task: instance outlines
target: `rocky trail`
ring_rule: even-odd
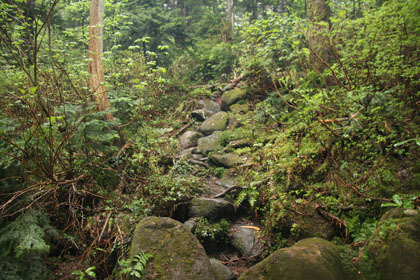
[[[247,92],[239,87],[214,98],[200,100],[191,115],[191,124],[178,133],[180,146],[178,158],[196,167],[197,176],[204,177],[202,194],[188,202],[178,206],[173,214],[173,218],[147,217],[137,225],[132,241],[131,257],[140,252],[153,252],[153,258],[148,268],[146,279],[217,279],[221,280],[242,279],[317,279],[321,280],[348,279],[365,279],[363,275],[358,275],[356,269],[350,270],[343,262],[339,248],[329,241],[335,236],[340,235],[340,224],[316,205],[304,205],[311,215],[304,215],[295,210],[294,216],[303,226],[308,237],[296,243],[290,242],[291,247],[280,249],[267,257],[263,255],[265,243],[258,237],[261,226],[258,221],[251,220],[253,216],[249,208],[233,204],[227,197],[240,192],[253,184],[266,184],[266,181],[247,183],[236,182],[235,172],[243,168],[249,168],[247,154],[237,153],[237,149],[253,145],[241,133],[247,133],[247,127],[241,121],[241,114],[252,107],[247,102]],[[420,279],[420,271],[418,263],[420,255],[420,216],[417,210],[395,209],[395,213],[390,216],[399,218],[397,224],[411,229],[402,233],[401,240],[386,242],[382,240],[373,239],[366,245],[373,258],[378,258],[378,263],[387,267],[385,279]],[[394,256],[401,254],[392,250],[393,242],[414,242],[415,246],[406,246],[403,255],[407,261],[403,264],[395,263]],[[219,178],[207,172],[211,168],[223,168],[225,174]],[[393,278],[396,273],[408,274],[407,278]],[[384,251],[378,250],[378,246],[382,248],[390,248]]]

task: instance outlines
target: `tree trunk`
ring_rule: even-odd
[[[287,1],[285,0],[280,0],[279,2],[278,9],[278,13],[281,14],[286,13],[288,12],[287,5]]]
[[[185,17],[187,16],[187,11],[186,7],[185,2],[184,0],[178,0],[177,3],[177,5],[180,10],[180,16]]]
[[[327,33],[329,26],[329,20],[331,12],[326,0],[306,0],[307,8],[307,14],[310,24],[307,35],[307,39],[308,45],[311,51],[310,62],[315,71],[321,74],[333,60],[333,55],[329,40]],[[324,81],[327,87],[330,85],[335,85],[337,81],[331,75],[327,77],[326,76]]]
[[[248,11],[252,12],[251,13],[250,21],[256,20],[258,16],[258,5],[257,0],[250,0],[249,3]]]
[[[227,18],[227,23],[229,23],[230,27],[230,31],[233,32],[234,28],[234,0],[227,0],[227,10],[226,14]]]
[[[308,0],[306,1],[307,7],[307,14],[310,21],[313,22],[328,21],[331,13],[331,11],[328,5],[326,0]]]
[[[105,86],[104,85],[104,72],[102,59],[103,49],[103,26],[104,4],[104,0],[91,0],[90,19],[90,29],[89,34],[90,36],[88,58],[89,88],[92,94],[92,100],[97,103],[97,108],[99,112],[106,110],[110,107]],[[106,113],[105,118],[107,120],[114,118],[111,113]]]

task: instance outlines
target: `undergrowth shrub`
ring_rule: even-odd
[[[30,210],[17,217],[14,221],[8,222],[4,219],[0,219],[0,223],[1,227],[0,232],[0,278],[5,280],[20,279],[47,279],[51,276],[51,272],[47,266],[46,262],[50,248],[50,245],[46,242],[58,236],[58,232],[50,223],[48,216],[42,210]]]

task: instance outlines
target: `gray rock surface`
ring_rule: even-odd
[[[228,110],[230,106],[240,101],[240,100],[244,100],[247,96],[247,92],[245,89],[237,88],[232,90],[231,90],[224,93],[222,97],[222,105],[221,103],[222,110],[223,110],[227,111]]]
[[[256,236],[257,232],[254,228],[248,228],[246,223],[237,223],[232,226],[231,231],[231,235],[230,242],[235,249],[240,252],[242,256],[253,256],[257,255],[261,253],[262,247],[262,243],[258,242],[258,240]]]
[[[225,129],[227,125],[228,121],[228,114],[225,112],[219,112],[217,113],[206,120],[200,125],[200,131],[204,133],[205,135],[209,135],[216,131],[221,131]]]
[[[212,134],[206,137],[200,138],[198,141],[198,150],[201,154],[206,155],[210,152],[221,150],[223,148],[221,144],[221,137],[222,133],[221,131],[217,131]]]
[[[281,279],[294,280],[343,280],[347,277],[344,271],[339,252],[335,245],[323,239],[317,238],[308,238],[300,241],[290,248],[279,249],[262,261],[246,271],[240,276],[239,280],[256,280],[260,279],[269,280],[277,280]]]
[[[236,166],[242,163],[243,161],[238,155],[230,153],[226,154],[214,154],[210,156],[210,160],[216,165],[228,168]]]
[[[179,139],[180,140],[180,144],[183,149],[186,149],[197,146],[198,142],[198,139],[203,137],[203,134],[199,133],[201,132],[193,131],[187,131],[181,135]]]
[[[409,209],[395,208],[384,214],[369,242],[368,249],[369,256],[373,258],[375,267],[374,269],[379,272],[379,279],[388,280],[398,279],[401,280],[415,280],[420,279],[420,215],[417,210]]]
[[[192,233],[181,223],[170,218],[154,217],[146,217],[137,225],[133,235],[130,253],[130,258],[141,252],[152,254],[153,256],[149,261],[145,277],[147,279],[160,279],[164,280],[169,279],[173,280],[178,279],[189,279],[193,280],[212,279],[216,279],[211,267],[209,258],[207,256],[203,247]]]
[[[218,260],[211,258],[210,261],[211,266],[216,277],[215,279],[220,280],[232,280],[236,278],[233,272],[226,266],[218,261]]]
[[[189,210],[189,218],[200,217],[204,217],[208,219],[213,221],[217,221],[223,218],[229,219],[234,213],[234,208],[232,204],[227,201],[223,199],[199,198],[194,198],[189,204],[188,208]]]
[[[184,225],[192,232],[193,232],[197,225],[197,223],[196,219],[192,218],[188,219],[188,220],[184,222]]]

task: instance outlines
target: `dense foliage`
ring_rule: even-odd
[[[251,144],[233,151],[239,155],[247,155],[250,160],[246,166],[236,167],[233,173],[246,189],[229,196],[235,206],[248,208],[251,217],[262,222],[262,235],[270,251],[309,235],[301,218],[321,208],[336,219],[340,244],[365,242],[373,232],[380,217],[388,207],[418,207],[420,178],[420,2],[415,0],[361,1],[328,1],[331,12],[328,21],[315,22],[307,18],[306,1],[237,1],[235,8],[235,23],[232,31],[226,13],[226,1],[186,1],[107,0],[105,4],[104,54],[105,80],[114,119],[104,120],[105,112],[97,112],[88,84],[87,54],[90,0],[38,1],[7,0],[0,3],[0,154],[0,279],[47,279],[55,273],[62,279],[70,279],[72,271],[101,278],[142,274],[147,258],[135,263],[124,260],[134,223],[146,215],[170,216],[184,203],[201,192],[200,187],[205,177],[229,175],[222,167],[203,171],[177,155],[177,137],[190,123],[189,116],[198,99],[211,95],[210,88],[222,88],[228,83],[240,84],[251,94],[250,103],[238,105],[239,120],[246,127],[222,133],[224,143],[241,138]],[[196,233],[202,239],[226,238],[228,223],[213,224],[201,219]],[[358,268],[370,276],[367,261]],[[347,253],[349,259],[358,252]]]

